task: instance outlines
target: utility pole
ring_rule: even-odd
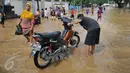
[[[59,0],[60,6],[61,8],[62,6],[62,0]]]
[[[83,0],[81,0],[81,2],[82,12],[83,14]]]
[[[54,10],[54,0],[51,0],[51,6]]]
[[[45,0],[41,0],[41,8],[45,9]]]
[[[37,0],[37,9],[40,10],[39,5],[39,0]]]
[[[35,0],[32,0],[32,4],[33,14],[37,13],[34,11],[36,10],[35,5]]]
[[[108,0],[108,4],[109,4],[109,0]]]
[[[23,8],[21,9],[25,9],[25,8],[27,1],[28,0],[22,0],[22,6]]]

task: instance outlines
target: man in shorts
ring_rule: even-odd
[[[85,41],[87,53],[87,57],[93,55],[94,53],[96,43],[97,44],[99,44],[100,32],[100,27],[97,21],[93,19],[86,17],[82,14],[79,14],[77,18],[79,19],[73,22],[73,23],[77,24],[78,23],[86,30],[89,32],[87,33]]]

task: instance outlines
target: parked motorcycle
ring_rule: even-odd
[[[32,48],[32,53],[31,51],[30,57],[34,57],[34,63],[36,66],[37,67],[41,69],[46,68],[51,62],[53,58],[58,57],[59,57],[61,53],[67,53],[68,49],[69,51],[68,44],[69,42],[73,47],[73,45],[76,46],[79,44],[80,39],[78,35],[78,32],[73,31],[72,28],[72,25],[68,26],[71,28],[70,30],[68,30],[66,34],[64,34],[66,35],[61,37],[61,35],[64,35],[59,31],[57,31],[49,33],[34,33],[33,37],[35,41],[32,43],[30,47]],[[67,37],[67,39],[65,39],[66,37],[67,34],[68,36],[68,31],[72,30],[71,31],[72,31],[70,36]],[[66,22],[68,23],[68,21],[70,22],[69,20],[63,19],[62,18],[63,23]],[[79,39],[77,40],[76,40],[72,37],[75,37]]]

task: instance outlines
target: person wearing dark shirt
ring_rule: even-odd
[[[56,20],[56,17],[55,10],[52,10],[51,12],[52,20]]]
[[[56,12],[57,15],[57,18],[60,19],[61,19],[61,11],[59,6],[58,9],[56,10],[57,14]]]
[[[42,18],[44,18],[44,10],[43,8],[41,12]]]
[[[94,54],[95,46],[97,44],[99,44],[100,32],[100,27],[97,21],[93,19],[86,17],[85,18],[83,14],[79,14],[77,18],[79,18],[77,19],[79,20],[72,22],[77,24],[78,22],[84,29],[88,31],[87,35],[86,36],[85,42],[87,51],[87,56],[90,56]]]
[[[62,12],[64,16],[65,14],[65,9],[66,8],[62,7]]]

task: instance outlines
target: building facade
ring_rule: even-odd
[[[15,6],[14,7],[13,11],[15,11],[15,14],[20,15],[23,9],[25,9],[25,6],[27,2],[31,4],[32,6],[31,10],[35,15],[35,13],[37,9],[37,2],[34,0],[11,0],[10,2],[11,6]],[[41,10],[43,8],[48,8],[49,10],[50,7],[54,7],[55,9],[56,6],[60,6],[65,7],[66,10],[68,10],[68,4],[70,3],[64,2],[60,2],[62,1],[56,2],[53,0],[39,0],[39,9]]]
[[[0,5],[3,6],[4,2],[4,0],[0,0]]]

